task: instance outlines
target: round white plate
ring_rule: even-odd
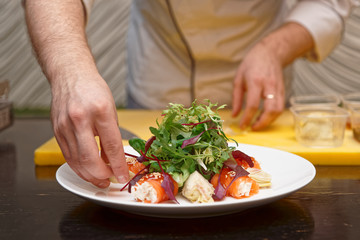
[[[248,198],[242,199],[236,199],[228,197],[221,201],[210,203],[195,204],[190,202],[178,194],[177,199],[180,204],[169,201],[158,204],[141,203],[134,200],[127,190],[121,191],[122,184],[112,184],[106,189],[100,189],[85,181],[78,177],[66,163],[61,166],[57,171],[56,178],[60,185],[72,193],[101,205],[120,210],[136,214],[149,216],[179,218],[183,218],[204,217],[222,215],[238,212],[250,208],[266,204],[282,198],[300,189],[312,181],[316,173],[314,166],[307,160],[294,154],[270,148],[243,144],[239,144],[238,149],[249,155],[254,157],[261,165],[263,170],[272,175],[272,187],[265,189],[260,189],[258,194]],[[125,152],[133,154],[137,154],[130,146],[125,146]]]

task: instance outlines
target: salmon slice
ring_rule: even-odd
[[[145,168],[145,166],[144,164],[139,162],[136,158],[132,157],[126,157],[126,160],[130,175],[131,178],[133,177],[131,175],[135,175]]]
[[[227,188],[226,195],[226,196],[230,196],[238,199],[242,198],[246,198],[254,195],[258,193],[259,191],[259,185],[256,181],[251,178],[247,176],[240,177],[238,178],[230,185],[236,174],[236,173],[229,168],[224,168],[221,173],[220,179],[220,183],[226,190]],[[219,174],[215,174],[211,180],[212,185],[213,184],[214,188],[216,188],[219,182]]]
[[[163,174],[158,172],[153,172],[155,173],[149,173],[144,176],[132,187],[131,192],[135,199],[140,202],[151,203],[159,203],[170,199],[161,185],[164,178]],[[174,188],[173,192],[174,196],[178,193],[178,185],[170,176],[172,183],[173,181]]]
[[[249,168],[249,164],[244,160],[239,159],[235,159],[238,164],[239,165],[243,167],[245,169]],[[254,165],[253,168],[260,169],[261,169],[261,167],[258,161],[257,161],[252,157],[250,157]]]

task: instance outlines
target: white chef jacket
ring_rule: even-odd
[[[128,33],[128,93],[135,102],[142,107],[153,109],[164,109],[170,102],[183,104],[188,107],[195,98],[201,101],[205,99],[231,106],[232,94],[232,83],[238,67],[248,50],[267,34],[286,22],[295,22],[305,27],[313,37],[315,45],[314,49],[305,56],[312,61],[321,61],[326,58],[340,41],[344,26],[344,19],[350,14],[351,8],[359,2],[352,0],[308,0],[298,1],[274,0],[139,0],[133,0],[131,8],[130,23]],[[91,6],[91,0],[82,0],[89,17]],[[289,75],[285,73],[285,79],[289,79]]]

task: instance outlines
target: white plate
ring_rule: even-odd
[[[271,188],[265,189],[261,189],[258,194],[249,198],[241,199],[236,199],[227,197],[222,201],[204,204],[197,204],[191,203],[179,195],[177,197],[180,204],[170,202],[166,202],[158,204],[152,204],[136,202],[126,190],[120,192],[122,184],[112,184],[106,189],[100,189],[85,181],[78,177],[66,163],[61,166],[57,171],[56,178],[60,185],[71,192],[79,196],[104,206],[136,214],[150,216],[180,218],[205,217],[229,214],[269,203],[282,198],[298,190],[308,184],[315,177],[316,171],[313,165],[305,159],[296,155],[286,152],[270,148],[243,144],[239,144],[238,149],[249,155],[254,157],[261,165],[263,170],[272,175],[272,184]],[[125,152],[135,154],[136,152],[129,146],[125,146]]]

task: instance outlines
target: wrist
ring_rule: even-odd
[[[312,49],[314,46],[314,42],[312,37],[308,31],[302,26],[296,23],[287,23],[275,31],[271,33],[263,39],[262,38],[261,44],[263,44],[269,52],[275,56],[275,58],[279,60],[280,64],[284,67],[289,64],[298,57],[302,56]]]
[[[59,92],[75,90],[80,86],[84,86],[91,81],[99,79],[102,79],[97,69],[95,64],[92,60],[81,58],[78,59],[73,56],[70,60],[59,63],[51,67],[51,70],[47,74],[47,78],[50,84],[53,93],[59,91]]]
[[[87,45],[78,43],[76,45],[64,43],[65,44],[57,43],[53,46],[49,46],[47,51],[45,53],[46,56],[40,56],[41,59],[45,59],[44,64],[42,65],[44,73],[50,82],[51,83],[60,76],[66,75],[67,76],[74,76],[91,72],[97,72],[97,68],[93,57]],[[61,46],[64,45],[64,47]]]

